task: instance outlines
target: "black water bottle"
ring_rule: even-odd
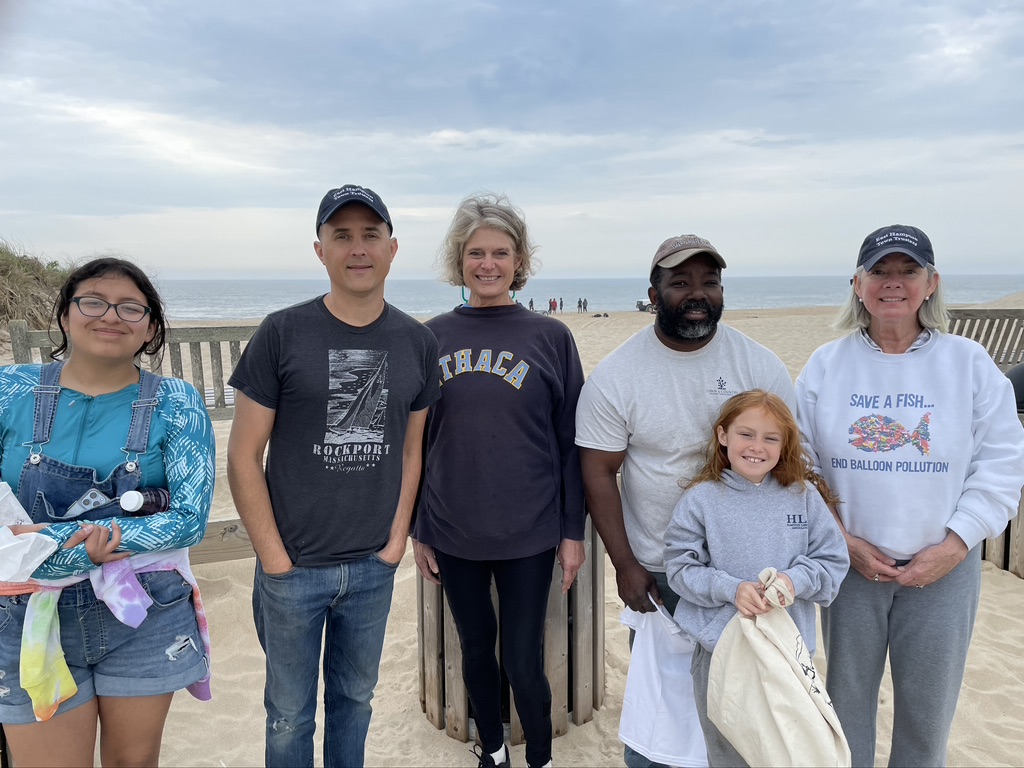
[[[145,516],[165,511],[170,508],[170,495],[168,489],[153,487],[124,492],[120,497],[120,505],[123,511],[130,516]]]

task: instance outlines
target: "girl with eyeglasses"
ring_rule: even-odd
[[[209,642],[201,603],[186,549],[202,540],[211,504],[214,478],[213,430],[201,395],[189,383],[148,373],[137,363],[142,355],[160,356],[167,332],[161,299],[151,281],[138,267],[122,259],[99,258],[72,271],[54,303],[53,320],[61,339],[48,363],[0,367],[0,481],[9,484],[32,522],[3,526],[5,542],[32,540],[44,553],[22,563],[20,574],[8,558],[0,588],[0,667],[8,693],[0,699],[0,717],[15,765],[92,765],[98,730],[103,764],[157,764],[164,723],[174,691],[187,687],[199,699],[209,699]],[[131,513],[132,504],[120,503],[132,490],[162,488],[170,492],[168,508]]]

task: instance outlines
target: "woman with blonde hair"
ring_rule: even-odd
[[[442,398],[429,410],[425,473],[414,531],[416,561],[425,580],[443,585],[461,639],[463,671],[479,735],[479,766],[509,766],[509,752],[503,741],[499,666],[495,654],[497,620],[491,600],[491,581],[496,585],[500,615],[502,658],[525,734],[527,763],[538,768],[551,763],[551,692],[543,669],[543,634],[547,600],[556,555],[563,571],[562,588],[568,590],[583,562],[584,513],[582,480],[575,438],[575,408],[584,377],[574,341],[566,325],[516,304],[513,297],[531,275],[534,250],[522,213],[503,196],[484,195],[465,198],[452,220],[440,257],[442,278],[463,288],[464,304],[426,323],[438,338]]]

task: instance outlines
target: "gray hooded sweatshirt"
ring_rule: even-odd
[[[848,550],[839,527],[816,489],[811,484],[782,487],[770,473],[758,486],[731,470],[724,470],[722,482],[702,482],[685,492],[676,506],[665,536],[665,562],[670,587],[681,596],[674,617],[677,623],[708,651],[713,651],[724,628],[737,611],[734,604],[737,587],[744,581],[757,582],[760,571],[771,566],[790,577],[795,589],[795,603],[788,610],[812,655],[816,644],[814,603],[825,605],[832,603],[849,568]]]

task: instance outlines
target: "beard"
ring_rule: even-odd
[[[715,331],[724,311],[724,304],[714,307],[706,300],[686,302],[672,310],[663,303],[659,294],[656,318],[657,325],[666,336],[683,341],[699,341],[710,337]],[[686,319],[685,314],[690,311],[703,311],[707,314],[706,319],[697,322]]]

